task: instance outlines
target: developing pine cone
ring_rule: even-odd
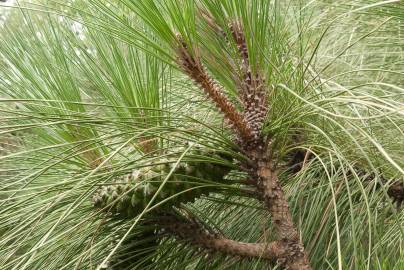
[[[115,180],[113,183],[103,186],[97,190],[93,196],[92,201],[94,206],[121,218],[131,218],[141,213],[153,197],[175,164],[170,162],[166,159],[162,159],[151,166],[135,170],[130,174]],[[200,185],[205,185],[203,181],[222,182],[224,177],[231,169],[221,165],[202,162],[185,162],[178,165],[155,199],[153,204],[159,203],[166,199],[171,199],[161,207],[169,207],[193,201],[202,195],[209,193],[212,189],[207,187],[201,188],[194,188]],[[163,208],[159,207],[160,211]]]

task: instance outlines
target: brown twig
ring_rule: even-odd
[[[265,89],[265,81],[262,75],[258,72],[252,73],[252,67],[250,62],[247,43],[243,28],[240,22],[236,21],[229,23],[229,28],[238,50],[241,58],[240,67],[242,78],[240,87],[241,89],[241,97],[243,101],[244,113],[246,120],[257,134],[260,132],[268,110],[267,98]]]
[[[241,73],[240,79],[235,79],[236,85],[238,83],[239,95],[244,111],[244,117],[247,122],[254,131],[255,134],[259,135],[266,116],[268,111],[267,94],[265,87],[265,78],[257,71],[253,74],[244,30],[240,21],[233,21],[227,24],[230,32],[231,37],[227,33],[219,24],[217,24],[210,14],[205,11],[200,9],[200,14],[211,28],[222,36],[230,43],[230,39],[233,39],[237,47],[240,59],[238,59],[239,69]],[[237,78],[237,75],[232,77]]]
[[[218,252],[232,256],[249,257],[255,257],[274,261],[286,252],[285,246],[281,243],[275,241],[270,243],[251,243],[241,242],[229,239],[219,234],[208,231],[204,227],[194,220],[189,220],[185,221],[173,216],[167,216],[160,218],[158,224],[168,233],[175,236],[177,238],[185,241],[188,243],[201,247],[210,252]]]
[[[236,81],[239,85],[239,92],[243,107],[245,112],[245,116],[251,124],[256,124],[255,129],[259,131],[264,120],[268,110],[267,97],[267,93],[264,88],[265,84],[265,81],[262,75],[257,71],[253,74],[249,56],[248,47],[245,35],[245,32],[240,21],[233,21],[227,24],[230,31],[231,37],[228,36],[227,32],[220,27],[209,14],[205,12],[201,12],[207,23],[217,32],[230,42],[230,38],[232,38],[236,45],[240,57],[239,66],[241,73],[241,80]]]
[[[225,117],[243,141],[252,141],[255,137],[253,131],[246,121],[241,113],[237,111],[236,107],[232,104],[224,94],[220,86],[209,76],[198,57],[192,55],[182,37],[178,33],[177,37],[179,42],[179,46],[177,50],[178,58],[178,63],[183,70],[208,96],[215,104],[218,109],[223,113]]]

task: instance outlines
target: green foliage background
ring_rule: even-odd
[[[236,149],[221,116],[176,65],[174,39],[176,31],[201,51],[204,64],[212,76],[224,86],[224,91],[237,103],[234,74],[238,74],[237,67],[228,58],[238,52],[235,44],[229,43],[199,19],[196,7],[206,9],[225,28],[225,18],[239,18],[245,27],[251,61],[265,76],[270,93],[269,102],[270,109],[263,133],[273,137],[272,152],[281,161],[296,149],[310,149],[316,157],[296,176],[284,169],[284,162],[280,162],[280,177],[285,187],[297,226],[300,230],[314,269],[400,269],[404,268],[403,237],[404,212],[397,210],[388,197],[385,188],[376,188],[383,174],[386,179],[403,181],[404,76],[404,4],[399,1],[325,1],[216,0],[116,1],[89,0],[85,1],[68,1],[16,2],[0,32],[0,141],[0,269],[101,269],[114,256],[141,258],[126,269],[267,269],[266,261],[223,257],[219,254],[208,256],[198,250],[168,237],[161,240],[157,250],[150,251],[140,237],[151,230],[140,223],[146,214],[162,206],[151,202],[140,215],[128,220],[112,220],[93,207],[90,197],[102,185],[169,155],[171,163],[196,160],[207,162],[225,163],[223,159],[192,155],[186,150],[198,145],[230,155],[239,160],[244,158]],[[197,184],[195,188],[216,188],[214,192],[182,207],[233,239],[248,242],[271,240],[270,218],[259,202],[247,195],[240,184],[212,181],[207,184]],[[144,152],[139,142],[154,138],[160,150],[153,153]],[[369,175],[361,175],[354,169],[358,166],[365,169]],[[364,181],[373,172],[372,181]],[[123,249],[129,240],[131,248]],[[267,226],[266,234],[260,233]]]

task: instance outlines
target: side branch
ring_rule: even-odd
[[[275,261],[285,253],[286,249],[282,244],[275,241],[268,243],[248,243],[235,241],[224,237],[215,233],[209,232],[196,222],[187,220],[188,221],[181,220],[175,217],[170,216],[166,217],[159,221],[159,225],[163,227],[165,231],[179,239],[183,240],[190,244],[198,246],[212,252],[218,252],[232,256],[249,257],[255,257]]]
[[[239,89],[239,96],[241,100],[244,111],[244,117],[246,121],[257,135],[260,131],[268,111],[267,96],[267,92],[265,88],[265,79],[257,70],[253,75],[249,56],[247,42],[244,29],[240,21],[236,20],[228,23],[228,26],[230,33],[228,33],[219,25],[215,21],[209,13],[200,9],[200,13],[208,25],[222,36],[230,43],[231,38],[235,42],[240,58],[238,63],[241,74],[241,78],[234,77]]]
[[[248,49],[247,42],[244,29],[240,21],[236,20],[228,23],[229,33],[223,29],[220,25],[218,25],[209,13],[200,9],[200,13],[208,25],[226,39],[229,44],[232,39],[237,47],[239,57],[235,63],[240,67],[234,69],[241,72],[240,76],[236,76],[236,71],[233,77],[239,91],[239,96],[244,111],[243,116],[245,121],[253,131],[255,138],[259,137],[263,125],[268,111],[267,94],[267,90],[265,87],[265,80],[261,73],[257,71],[253,74]],[[255,146],[258,140],[244,143],[247,148]]]
[[[240,67],[242,78],[240,83],[241,93],[241,97],[243,102],[244,114],[246,120],[257,134],[261,129],[268,111],[267,94],[265,87],[265,81],[262,75],[258,72],[253,74],[248,52],[247,42],[244,30],[242,24],[237,21],[234,22],[229,23],[229,28],[234,41],[236,43],[239,54],[241,58]]]
[[[178,58],[178,64],[184,71],[209,97],[215,104],[218,109],[222,112],[233,128],[236,131],[243,141],[250,141],[256,138],[253,131],[245,120],[243,116],[223,93],[221,88],[208,74],[202,64],[200,59],[190,53],[186,44],[180,35],[177,35],[180,45],[177,50]]]

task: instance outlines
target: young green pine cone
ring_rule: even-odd
[[[169,165],[168,160],[163,159],[159,162],[155,162],[156,165],[139,169],[124,177],[119,178],[109,185],[102,186],[94,194],[92,200],[94,206],[115,216],[122,218],[131,218],[141,213],[156,193],[170,171],[171,171],[173,164]],[[166,199],[171,198],[158,209],[166,208],[193,201],[202,195],[210,192],[213,188],[194,188],[200,185],[205,185],[204,181],[223,182],[223,178],[230,170],[230,168],[220,165],[203,162],[193,161],[179,164],[155,199],[154,204],[161,202]]]

